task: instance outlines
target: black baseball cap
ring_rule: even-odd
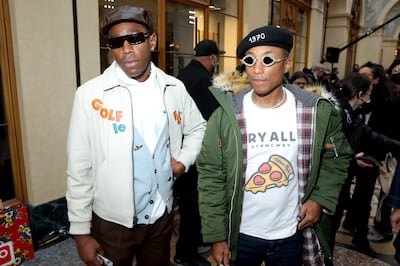
[[[195,47],[193,53],[196,56],[206,56],[215,54],[216,55],[224,54],[225,52],[226,51],[219,50],[215,41],[211,40],[201,40]]]

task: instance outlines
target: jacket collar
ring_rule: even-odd
[[[109,67],[107,67],[103,73],[103,90],[106,91],[111,90],[121,85],[116,75],[116,70],[117,64],[115,60]],[[165,88],[169,86],[175,86],[178,84],[171,82],[173,80],[169,79],[168,80],[168,75],[166,74],[157,67],[151,62],[151,67],[152,71],[156,71],[156,78],[159,83],[161,88]]]

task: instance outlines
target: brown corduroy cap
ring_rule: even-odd
[[[130,6],[121,6],[107,13],[105,16],[103,24],[101,31],[103,35],[107,37],[109,29],[113,26],[120,23],[125,22],[133,22],[138,23],[144,25],[148,29],[150,33],[153,33],[153,25],[151,12],[144,9],[140,7]]]

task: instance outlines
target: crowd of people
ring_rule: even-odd
[[[379,64],[367,62],[339,79],[337,67],[329,71],[320,63],[288,75],[294,65],[289,55],[293,47],[293,34],[285,28],[269,25],[254,29],[237,45],[236,54],[241,63],[233,72],[215,74],[220,55],[225,53],[212,40],[203,40],[195,45],[191,62],[175,77],[166,74],[150,60],[158,42],[151,13],[141,7],[123,6],[106,13],[102,29],[114,61],[103,73],[79,87],[75,95],[68,137],[67,199],[70,234],[74,237],[80,258],[88,265],[102,265],[109,259],[116,266],[132,265],[134,259],[139,266],[170,265],[170,241],[173,230],[174,200],[180,215],[180,225],[174,260],[176,264],[210,266],[210,262],[199,254],[199,248],[209,245],[214,260],[220,265],[252,266],[269,265],[333,265],[335,237],[343,219],[343,227],[353,234],[353,243],[362,252],[372,257],[376,254],[368,241],[390,241],[394,237],[392,229],[400,230],[400,164],[398,164],[390,191],[382,191],[382,207],[372,229],[368,226],[372,195],[379,175],[380,164],[389,152],[400,161],[400,125],[395,122],[400,112],[400,59],[396,59],[387,70]],[[400,263],[400,235],[393,241],[396,249],[395,259]],[[354,192],[349,191],[354,183]]]
[[[394,238],[392,228],[396,227],[390,220],[393,205],[386,197],[393,200],[393,196],[389,195],[381,190],[380,197],[379,215],[375,217],[373,227],[369,226],[369,221],[371,209],[371,203],[377,180],[381,173],[380,168],[388,153],[399,159],[400,128],[395,119],[400,115],[399,72],[400,60],[396,58],[386,70],[384,66],[369,61],[361,65],[355,64],[351,72],[346,74],[342,80],[329,78],[331,83],[324,83],[321,72],[325,71],[328,76],[328,71],[324,70],[322,66],[313,66],[310,71],[295,72],[290,82],[295,84],[296,77],[309,73],[313,73],[314,81],[310,78],[305,89],[322,94],[334,102],[343,115],[343,128],[347,138],[355,154],[348,171],[349,175],[341,191],[336,212],[335,229],[339,228],[343,214],[345,214],[342,226],[353,235],[352,243],[357,246],[359,251],[372,257],[377,254],[370,244],[370,241],[383,243],[390,241]],[[400,239],[396,238],[394,244],[396,251],[396,259],[400,264]],[[322,92],[315,89],[315,83],[322,85]],[[390,193],[394,194],[396,190],[394,184]],[[354,190],[350,194],[350,187],[354,183]],[[397,170],[391,173],[399,174]]]

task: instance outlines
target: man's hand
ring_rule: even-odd
[[[100,245],[94,238],[89,235],[75,235],[74,237],[80,258],[85,262],[87,266],[99,266],[103,265],[103,261],[96,258],[96,253],[98,253],[104,256],[104,252]]]
[[[217,242],[212,244],[212,254],[214,259],[217,263],[217,265],[221,265],[222,264],[226,266],[227,266],[231,265],[229,264],[230,254],[228,246],[227,241],[220,241],[222,242]]]
[[[391,225],[393,229],[398,230],[400,230],[400,209],[398,208],[394,208],[390,216]]]
[[[174,176],[178,176],[184,173],[185,171],[185,165],[178,161],[177,161],[173,158],[172,157],[171,162],[172,168]]]
[[[363,160],[357,159],[359,158],[365,155],[363,154],[365,153],[361,152],[355,155],[357,165],[360,167],[364,168],[367,167],[372,167],[374,166],[373,163]]]
[[[307,227],[311,227],[315,225],[319,220],[321,215],[322,210],[322,206],[318,203],[312,200],[307,200],[302,206],[300,210],[301,221],[299,222],[298,227],[299,230],[302,230]]]

